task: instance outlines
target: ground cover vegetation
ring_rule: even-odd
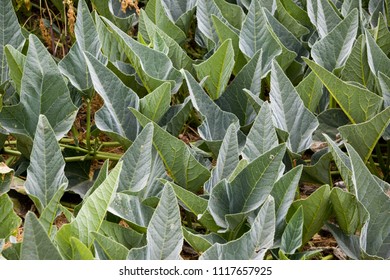
[[[0,259],[332,259],[390,259],[390,30],[390,1],[386,0],[139,0],[1,0],[0,5],[0,89],[1,95],[0,118]]]

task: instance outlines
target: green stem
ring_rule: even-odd
[[[18,151],[4,147],[3,150],[5,154],[7,154],[15,156],[21,156],[21,153]]]
[[[86,142],[87,150],[90,151],[91,151],[91,145],[90,141],[91,135],[91,100],[89,99],[87,99],[87,106],[86,119],[87,123],[86,132]]]
[[[326,256],[325,256],[321,259],[324,260],[331,260],[335,257],[332,255],[328,255]]]
[[[85,153],[87,153],[88,155],[89,151],[85,149],[78,146],[69,145],[65,144],[61,144],[60,142],[60,147],[74,150]]]

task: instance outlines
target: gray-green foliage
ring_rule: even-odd
[[[94,11],[90,11],[85,0],[78,1],[74,41],[68,53],[62,58],[54,58],[38,37],[21,28],[10,0],[3,0],[0,5],[0,97],[0,145],[2,152],[0,167],[0,259],[31,259],[174,260],[183,257],[182,247],[190,245],[198,254],[199,259],[306,259],[317,253],[306,249],[314,235],[327,228],[335,238],[340,249],[351,259],[390,259],[389,147],[390,129],[390,39],[388,6],[377,5],[385,1],[275,0],[232,1],[220,0],[201,1],[161,0],[139,1],[141,8],[139,15],[133,10],[122,13],[119,1],[91,1]],[[18,197],[27,195],[34,205],[27,214],[23,213]],[[80,196],[81,204],[65,207],[68,192]],[[15,244],[15,236],[21,224],[24,229],[24,240]],[[69,221],[59,228],[56,221],[61,214]],[[310,195],[302,197],[299,188],[314,190]],[[64,14],[62,1],[53,1],[54,5]],[[81,116],[74,122],[78,110]]]

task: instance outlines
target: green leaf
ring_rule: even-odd
[[[341,78],[346,81],[356,82],[364,86],[368,89],[372,91],[374,90],[375,78],[373,74],[370,69],[368,62],[367,49],[366,41],[364,35],[360,35],[355,42],[351,52],[347,60],[344,68],[341,74]]]
[[[340,17],[336,12],[328,1],[329,0],[307,0],[307,12],[310,19],[312,23],[316,27],[319,34],[320,38],[323,38],[337,26],[341,21]]]
[[[159,87],[152,92],[147,95],[140,100],[140,112],[153,121],[158,123],[163,116],[168,110],[170,106],[171,100],[171,88],[169,83],[164,83]]]
[[[142,190],[146,186],[152,166],[152,151],[153,129],[153,124],[148,124],[137,137],[131,146],[121,158],[123,161],[123,167],[121,172],[119,181],[118,192],[125,191],[137,192]]]
[[[1,17],[0,26],[0,62],[1,66],[0,71],[0,85],[9,79],[8,75],[8,71],[7,62],[5,58],[4,49],[6,45],[10,45],[15,48],[19,47],[24,43],[25,39],[22,34],[20,26],[12,4],[12,0],[5,0],[1,1],[0,8],[0,19]]]
[[[222,22],[226,23],[227,21],[223,16],[220,9],[215,3],[215,1],[198,1],[197,4],[196,17],[199,31],[208,39],[214,43],[218,43],[218,37],[216,33],[215,27],[213,25],[212,19],[212,15],[218,17]],[[215,46],[212,43],[211,46],[207,46],[208,51]]]
[[[130,63],[135,69],[145,88],[150,92],[154,90],[162,84],[167,81],[171,83],[172,92],[177,92],[181,85],[182,81],[182,76],[178,70],[174,68],[171,60],[164,54],[158,51],[152,49],[140,43],[129,36],[117,27],[111,22],[106,19],[104,20],[112,31],[116,39],[123,48]]]
[[[177,69],[183,68],[193,73],[193,61],[182,48],[179,44],[160,28],[159,25],[154,24],[149,18],[147,14],[141,9],[140,18],[140,24],[139,22],[140,28],[144,23],[147,34],[151,41],[151,43],[155,44],[156,33],[157,33],[167,46],[168,50],[167,56],[172,60],[173,66]]]
[[[275,207],[273,197],[268,196],[256,217],[252,225],[250,230],[240,237],[240,238],[225,244],[221,244],[217,243],[212,246],[200,256],[200,260],[240,260],[259,259],[263,259],[266,252],[273,245],[273,241],[275,229]]]
[[[300,38],[305,35],[311,32],[310,31],[310,30],[304,26],[291,15],[290,14],[288,8],[284,6],[281,0],[277,0],[276,3],[277,3],[277,7],[275,11],[275,16],[283,25],[287,27],[290,31],[296,38]]]
[[[337,167],[340,172],[340,174],[343,179],[345,184],[350,191],[353,187],[352,176],[352,168],[350,160],[348,156],[338,147],[336,143],[335,143],[326,135],[324,135],[328,144],[329,149],[332,154],[335,163]]]
[[[90,53],[85,53],[86,60],[91,76],[94,87],[104,101],[104,106],[95,114],[95,121],[98,128],[104,131],[117,135],[124,142],[133,141],[138,133],[138,125],[135,117],[129,112],[128,107],[132,107],[138,109],[139,105],[139,98],[134,92],[123,84],[117,76],[102,64],[94,57]]]
[[[179,44],[183,43],[186,40],[186,36],[184,32],[170,20],[168,16],[164,7],[163,1],[159,0],[150,0],[147,4],[145,11],[149,18],[164,32],[173,39]]]
[[[352,180],[356,189],[356,197],[363,205],[369,214],[369,222],[364,237],[365,238],[363,248],[368,254],[381,257],[387,260],[390,256],[390,245],[389,241],[390,235],[390,220],[388,216],[390,209],[390,200],[389,196],[385,194],[379,185],[361,159],[358,153],[353,149],[351,145],[347,144],[346,145],[351,160],[352,172]]]
[[[92,236],[93,235],[95,239],[94,241],[95,249],[98,253],[99,257],[100,260],[104,259],[105,260],[126,260],[129,250],[124,246],[109,237],[107,237],[101,234],[96,232],[92,232]]]
[[[218,225],[224,228],[228,228],[228,223],[226,220],[226,215],[239,214],[246,214],[257,209],[267,198],[271,191],[273,186],[279,175],[279,171],[282,166],[282,160],[287,148],[283,144],[274,148],[251,162],[230,182],[223,180],[212,189],[208,206],[210,212]]]
[[[244,21],[240,34],[240,41],[239,43],[241,51],[247,56],[251,58],[256,54],[256,52],[262,49],[262,75],[266,75],[270,69],[272,60],[283,51],[280,46],[278,41],[273,37],[273,35],[269,29],[268,23],[263,11],[263,9],[258,1],[252,1],[250,6],[249,11]]]
[[[229,38],[218,48],[212,56],[205,61],[197,65],[194,65],[197,75],[198,79],[201,80],[208,76],[204,84],[204,85],[212,100],[214,100],[219,98],[224,91],[229,81],[234,65],[234,51],[232,46],[232,42]]]
[[[339,128],[342,138],[348,142],[356,151],[360,156],[364,162],[367,162],[373,150],[384,132],[390,123],[390,108],[388,107],[368,121],[362,123],[343,126]]]
[[[146,242],[144,234],[141,234],[130,228],[125,227],[117,223],[109,222],[104,220],[98,232],[105,236],[109,237],[113,240],[129,249],[144,246]]]
[[[240,6],[232,3],[229,3],[229,1],[221,0],[213,0],[220,10],[222,15],[227,21],[230,25],[237,29],[241,29],[242,24],[243,20],[245,14]]]
[[[40,113],[45,115],[53,129],[57,140],[63,137],[70,129],[77,113],[77,109],[73,104],[68,89],[60,72],[55,62],[44,46],[36,36],[30,34],[29,41],[29,46],[23,74],[20,98],[20,103],[16,105],[3,107],[0,117],[0,121],[3,127],[12,133],[30,138],[30,142],[34,137]]]
[[[13,82],[15,86],[16,91],[19,93],[21,92],[21,88],[23,72],[24,67],[26,59],[26,58],[27,57],[17,50],[11,45],[7,45],[4,49],[5,55],[6,56],[9,69],[9,75]]]
[[[264,102],[259,112],[247,137],[245,145],[242,152],[242,156],[249,161],[251,161],[278,145],[278,140],[275,128],[272,122],[272,117],[269,102]]]
[[[10,189],[11,184],[13,179],[14,171],[14,170],[8,167],[5,163],[1,162],[0,163],[0,195],[1,195],[8,192]]]
[[[72,259],[71,242],[71,237],[76,237],[89,248],[92,245],[94,237],[90,234],[94,231],[98,231],[101,225],[111,202],[117,189],[119,176],[122,168],[122,164],[120,161],[100,186],[87,198],[77,216],[70,224],[63,225],[56,235],[56,241],[62,255],[67,259]]]
[[[49,122],[44,115],[40,115],[36,133],[30,158],[30,164],[27,170],[27,178],[25,184],[26,191],[41,214],[43,209],[47,206],[58,190],[63,185],[67,186],[68,182],[64,172],[65,162],[59,145],[57,142],[54,132],[51,127]]]
[[[178,136],[180,132],[181,132],[184,125],[187,121],[190,116],[190,113],[193,107],[189,97],[187,97],[184,101],[183,103],[176,105],[171,106],[166,114],[165,114],[160,122],[161,126],[166,124],[166,130],[171,134],[174,136]]]
[[[31,212],[27,212],[26,219],[24,225],[24,235],[23,242],[21,250],[21,260],[61,260],[62,258],[60,254],[55,246],[50,239],[42,225],[40,223],[37,217]]]
[[[60,200],[65,192],[66,186],[65,184],[62,184],[58,189],[51,199],[47,205],[40,214],[39,220],[41,224],[49,236],[52,236],[53,231],[55,226],[54,222],[57,216],[57,211],[59,207],[60,203]]]
[[[338,224],[342,230],[346,235],[353,235],[360,231],[363,226],[369,219],[369,215],[367,211],[363,206],[357,199],[357,197],[352,194],[345,191],[339,188],[335,188],[331,190],[330,198],[336,219]]]
[[[282,236],[280,248],[282,250],[287,254],[292,254],[302,245],[303,227],[303,209],[301,205],[291,218],[288,223]]]
[[[225,91],[219,99],[215,101],[222,110],[233,113],[237,116],[242,126],[252,123],[256,116],[257,110],[243,90],[246,89],[258,96],[261,91],[261,74],[261,62],[262,52],[260,49],[252,58],[241,70],[234,79],[228,86]]]
[[[332,177],[330,171],[332,156],[330,153],[325,153],[320,157],[318,161],[313,164],[306,166],[304,166],[303,173],[301,179],[301,181],[308,183],[321,184],[332,184]]]
[[[323,67],[329,71],[333,71],[334,69],[342,67],[345,63],[353,47],[359,26],[358,13],[357,9],[355,9],[330,32],[324,37],[313,45],[311,50],[311,54],[315,62]]]
[[[288,217],[291,218],[292,214],[296,212],[298,208],[302,207],[304,214],[304,222],[303,231],[302,244],[306,244],[313,236],[313,235],[319,231],[329,217],[332,210],[329,197],[330,195],[330,189],[329,185],[324,185],[318,189],[307,198],[294,201],[289,210]]]
[[[362,254],[362,250],[360,244],[359,236],[355,235],[346,235],[340,228],[335,225],[329,223],[328,222],[327,227],[336,240],[338,245],[347,256],[353,259],[358,260],[356,259],[361,259]]]
[[[380,14],[377,27],[376,26],[374,37],[377,44],[386,55],[389,55],[390,51],[390,32],[387,25],[386,20],[382,14]]]
[[[11,200],[7,194],[3,194],[1,195],[0,196],[0,219],[1,223],[0,232],[0,239],[5,239],[9,237],[19,226],[21,224],[21,220],[18,216],[14,211],[13,208],[13,204]]]
[[[212,189],[217,183],[223,179],[227,179],[232,173],[238,164],[239,158],[238,144],[237,133],[237,128],[232,124],[228,129],[225,136],[218,154],[217,162],[215,167],[212,171],[210,179],[206,182],[204,187],[207,192],[210,193]]]
[[[302,100],[290,81],[276,61],[272,63],[271,80],[271,93],[270,91],[271,108],[273,113],[273,117],[276,127],[289,133],[287,145],[292,152],[299,153],[309,148],[312,141],[312,135],[318,126],[318,122],[316,118],[304,105]]]
[[[62,73],[69,79],[73,86],[90,97],[92,96],[92,92],[90,90],[92,86],[92,82],[83,52],[88,52],[103,62],[103,59],[100,53],[101,45],[95,25],[85,0],[83,0],[78,2],[76,23],[75,28],[76,43],[72,47],[69,52],[61,61],[58,66]]]
[[[180,257],[180,253],[182,249],[183,241],[183,237],[181,229],[181,223],[180,212],[175,194],[173,189],[169,182],[167,182],[164,187],[159,203],[150,221],[147,232],[147,245],[148,259],[155,260],[178,260]]]
[[[298,93],[302,100],[306,108],[308,108],[313,114],[316,112],[323,94],[322,89],[322,83],[320,79],[312,72],[310,72],[308,76],[307,76],[300,82],[296,88],[297,93]]]
[[[386,108],[390,107],[390,78],[383,74],[384,73],[379,72],[378,78],[380,90],[382,94],[384,101],[384,107]],[[385,140],[389,140],[390,138],[390,126],[388,126],[383,135],[383,137]]]
[[[182,141],[174,137],[170,134],[162,129],[157,124],[153,123],[154,127],[153,144],[163,161],[167,169],[168,175],[179,185],[191,191],[197,192],[210,177],[210,172],[196,160],[185,143]],[[151,121],[135,110],[132,110],[133,114],[137,117],[142,126],[144,126]]]
[[[224,42],[229,39],[232,41],[232,46],[234,51],[235,57],[234,55],[235,64],[233,70],[233,74],[235,75],[244,67],[247,62],[247,60],[245,56],[241,51],[239,47],[239,31],[234,29],[234,28],[229,26],[216,16],[215,15],[211,15],[213,25],[215,28],[220,43]]]
[[[343,110],[350,120],[354,123],[359,123],[370,119],[376,115],[382,106],[382,98],[364,88],[344,82],[328,71],[314,62],[304,58],[305,61],[312,70],[317,75],[333,97]]]
[[[280,236],[284,228],[287,214],[290,207],[294,200],[297,190],[299,182],[302,172],[302,165],[299,165],[288,172],[275,182],[271,192],[272,197],[274,197],[275,204],[276,220],[276,236]]]
[[[377,78],[380,72],[384,73],[386,76],[390,76],[390,59],[380,48],[376,43],[368,31],[367,33],[367,30],[365,34],[367,47],[368,63],[372,72]]]
[[[152,216],[154,209],[142,203],[138,196],[131,195],[123,193],[117,193],[109,207],[109,211],[115,215],[129,222],[134,229],[140,232],[145,232],[148,225]]]
[[[201,254],[211,247],[213,244],[217,243],[217,242],[222,244],[226,242],[225,240],[218,235],[214,233],[209,234],[207,235],[197,234],[190,230],[182,226],[182,230],[184,238],[192,248],[200,254]]]
[[[71,243],[73,258],[73,260],[93,260],[95,259],[92,253],[85,244],[81,242],[78,238],[72,237],[71,238]]]
[[[223,140],[224,137],[228,128],[231,124],[235,124],[238,128],[239,122],[237,117],[233,114],[229,112],[222,111],[213,101],[206,93],[199,84],[192,76],[188,71],[182,70],[184,76],[188,86],[192,103],[195,109],[203,116],[203,120],[202,124],[198,127],[198,131],[200,135],[203,139],[211,141],[216,140]]]

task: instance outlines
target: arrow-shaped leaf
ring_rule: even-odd
[[[273,117],[276,127],[289,133],[288,146],[292,152],[298,153],[303,151],[310,147],[312,140],[312,135],[318,126],[319,124],[316,118],[304,105],[302,100],[290,81],[281,68],[275,60],[272,64],[271,79],[271,90],[270,95]]]
[[[64,184],[67,185],[68,181],[64,172],[65,166],[65,162],[63,158],[59,144],[57,142],[54,132],[51,127],[49,122],[44,115],[40,115],[36,133],[30,158],[30,164],[27,170],[27,177],[25,185],[26,190],[30,197],[34,202],[40,213],[42,213],[43,209],[47,206],[56,193]]]
[[[234,65],[234,51],[232,46],[232,42],[229,38],[218,48],[212,56],[205,61],[200,64],[194,65],[195,71],[196,69],[198,79],[201,80],[208,77],[204,84],[205,87],[210,96],[213,100],[218,99],[224,91],[229,81]]]
[[[305,58],[303,59],[313,71],[317,75],[343,110],[344,112],[353,123],[359,123],[370,119],[376,115],[380,109],[383,103],[382,98],[368,90],[355,85],[349,84],[339,79],[333,74],[317,64]]]
[[[62,258],[56,247],[52,242],[41,224],[36,216],[31,212],[27,212],[26,219],[24,225],[24,236],[21,251],[21,260],[62,260]]]

